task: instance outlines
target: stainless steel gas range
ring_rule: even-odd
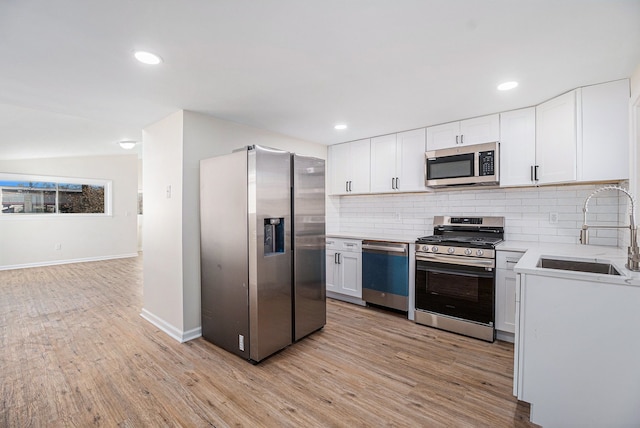
[[[492,342],[495,337],[495,246],[504,239],[504,217],[463,217],[435,216],[434,221],[434,235],[419,238],[416,243],[415,310],[415,322]]]

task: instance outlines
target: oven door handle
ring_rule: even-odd
[[[465,273],[454,270],[435,269],[429,268],[428,271],[429,273],[449,275],[453,275],[462,277],[479,278],[490,278],[493,276],[490,272],[474,273]]]
[[[447,263],[451,264],[475,267],[495,268],[495,259],[483,259],[467,257],[449,256],[440,254],[424,253],[422,254],[416,254],[416,261],[434,262]]]

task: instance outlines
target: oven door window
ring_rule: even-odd
[[[494,322],[494,271],[487,271],[483,268],[453,265],[441,263],[418,261],[416,267],[416,308],[436,313],[487,324]]]
[[[433,180],[474,176],[474,163],[475,155],[472,153],[455,155],[431,159],[427,159],[427,180]]]

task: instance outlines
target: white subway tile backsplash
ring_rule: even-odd
[[[328,197],[327,210],[327,233],[390,235],[411,239],[431,234],[433,217],[437,215],[463,216],[468,215],[481,216],[492,215],[505,217],[505,233],[507,239],[534,242],[549,242],[576,243],[582,223],[584,200],[600,185],[566,185],[546,187],[460,190],[442,190],[428,193]],[[613,225],[627,225],[629,210],[626,197],[607,192],[597,194],[589,201],[588,224]],[[592,244],[618,246],[628,242],[628,231],[612,229],[592,229],[590,237]],[[558,223],[550,223],[550,213],[558,213]]]

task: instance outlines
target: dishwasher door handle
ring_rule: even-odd
[[[362,251],[369,250],[373,250],[390,252],[399,253],[403,253],[403,254],[407,252],[407,246],[404,244],[378,244],[362,243]]]

